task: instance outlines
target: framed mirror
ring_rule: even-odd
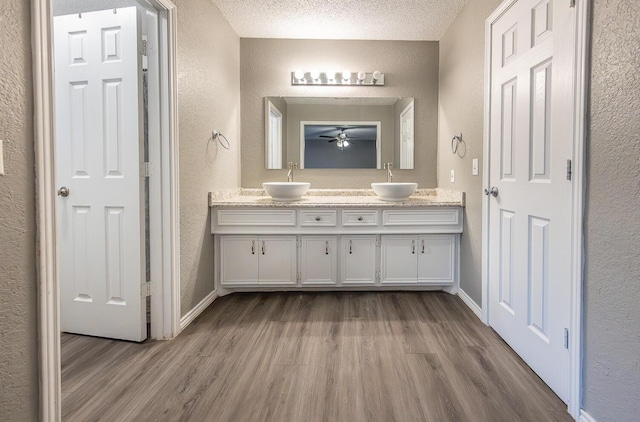
[[[406,169],[413,169],[414,143],[414,98],[382,97],[265,97],[265,168],[270,169],[279,169],[286,168],[286,162],[296,162],[302,168],[328,169],[335,168],[382,168],[382,163],[393,162],[395,168]]]

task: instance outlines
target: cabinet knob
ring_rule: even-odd
[[[416,244],[415,240],[412,240],[412,245],[411,249],[413,255],[414,254],[416,253]]]
[[[317,222],[321,221],[321,217],[320,216],[316,216],[315,219],[315,221],[319,221]]]
[[[361,216],[360,216],[356,219],[359,221],[363,221],[363,217]]]

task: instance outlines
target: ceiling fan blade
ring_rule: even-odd
[[[335,138],[335,136],[321,135],[319,135],[319,137],[326,138],[333,138],[331,139]]]
[[[330,142],[335,142],[338,140],[334,138],[334,139],[329,140],[326,142],[332,143]]]

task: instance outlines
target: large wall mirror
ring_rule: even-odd
[[[295,162],[302,168],[310,169],[337,168],[382,168],[383,163],[392,162],[395,168],[406,169],[414,169],[414,98],[360,97],[265,97],[265,164],[267,169],[279,169],[286,168],[288,162]]]

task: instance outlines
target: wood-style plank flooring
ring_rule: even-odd
[[[62,356],[63,420],[68,421],[213,421],[219,422],[290,421],[383,422],[406,421],[570,421],[565,406],[553,393],[489,327],[484,326],[456,296],[438,292],[337,292],[333,293],[265,293],[235,294],[218,299],[180,335],[172,341],[148,341],[140,344],[65,334],[62,338]]]

